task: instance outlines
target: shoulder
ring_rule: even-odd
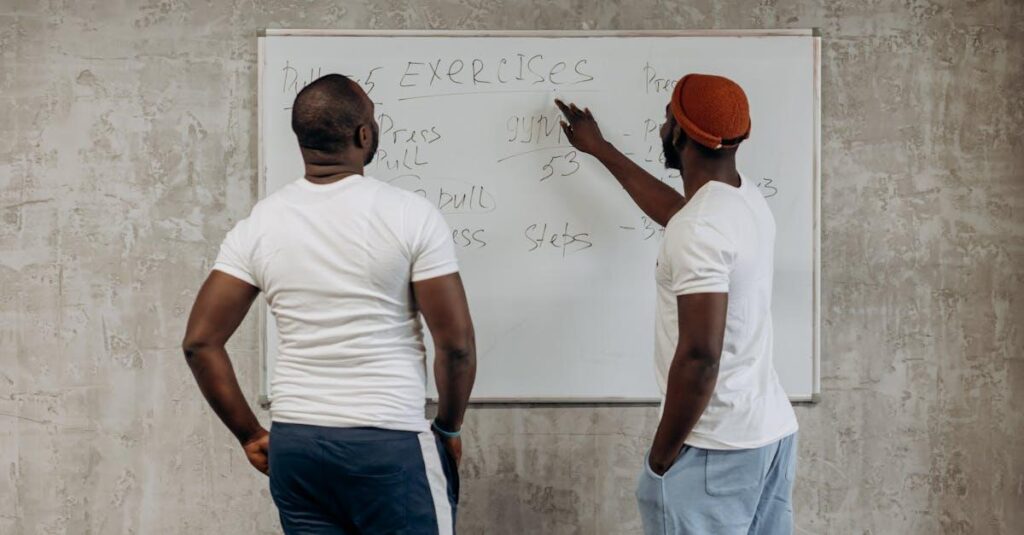
[[[298,187],[295,183],[290,183],[277,190],[256,202],[250,213],[249,219],[258,220],[276,212],[286,203],[288,198],[293,195]]]
[[[697,229],[708,228],[721,232],[725,232],[732,227],[732,223],[738,215],[747,210],[746,204],[738,190],[734,191],[727,190],[727,186],[708,184],[697,193],[668,223],[666,232],[692,232]]]
[[[733,219],[737,214],[748,211],[747,203],[743,190],[723,183],[711,183],[706,186],[707,190],[701,201],[700,208],[700,214],[703,219],[712,221]]]
[[[397,208],[401,210],[407,217],[416,218],[424,218],[439,212],[435,206],[423,196],[419,194],[393,185],[377,179],[370,178],[369,182],[373,184],[378,200]]]

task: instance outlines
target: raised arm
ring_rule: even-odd
[[[261,426],[242,393],[228,355],[225,345],[245,316],[259,291],[256,287],[219,271],[214,271],[208,277],[198,294],[189,318],[183,345],[186,360],[204,396],[216,414],[241,443],[251,464],[263,473],[268,473],[267,453],[268,443],[268,432]]]
[[[665,227],[671,218],[685,203],[685,198],[675,190],[650,174],[623,154],[604,138],[593,115],[588,108],[580,110],[574,103],[567,104],[557,99],[555,102],[566,119],[562,123],[562,128],[570,143],[576,148],[597,158],[621,184],[641,210],[652,220]]]
[[[475,335],[466,296],[461,279],[458,273],[413,282],[414,295],[435,344],[434,374],[439,396],[437,422],[446,431],[458,431],[461,427],[475,378],[476,368]],[[445,438],[445,446],[458,464],[461,457],[461,438]]]

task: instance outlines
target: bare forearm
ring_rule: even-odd
[[[592,155],[599,160],[620,183],[638,206],[649,218],[661,226],[665,226],[671,218],[685,203],[685,198],[675,190],[649,173],[630,159],[609,143],[605,143],[600,150],[595,150]]]
[[[434,367],[435,379],[438,390],[438,406],[437,419],[440,425],[449,430],[460,429],[475,379],[476,369],[476,359],[474,343],[470,343],[465,348],[453,349],[447,349],[437,348]]]
[[[718,359],[695,357],[683,351],[677,355],[670,369],[664,411],[651,448],[651,456],[652,468],[657,469],[656,463],[667,467],[675,458],[683,446],[687,437],[703,413],[713,392],[717,380],[718,368]]]
[[[218,347],[206,347],[186,350],[186,359],[202,393],[213,410],[239,441],[243,444],[260,433],[263,429],[252,411],[241,390],[226,350],[223,346]]]

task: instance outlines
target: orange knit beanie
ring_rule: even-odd
[[[689,74],[680,79],[676,84],[670,105],[674,117],[688,137],[709,148],[716,149],[736,146],[749,136],[751,124],[749,113],[749,106],[745,93],[739,85],[725,77],[702,74]]]

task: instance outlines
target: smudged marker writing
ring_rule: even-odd
[[[488,245],[484,238],[485,229],[479,228],[453,228],[452,233],[453,241],[456,246],[464,248],[482,248]]]
[[[489,212],[495,209],[494,198],[487,192],[483,186],[474,186],[470,187],[469,191],[458,192],[446,191],[442,186],[439,190],[438,197],[438,207],[442,212],[449,213],[472,212]]]
[[[547,247],[561,249],[562,257],[569,253],[575,253],[593,247],[590,234],[585,232],[570,233],[570,223],[566,222],[562,232],[553,231],[549,233],[548,224],[532,224],[525,229],[524,235],[530,243],[529,253]]]
[[[407,61],[398,85],[403,88],[426,87],[497,85],[515,84],[520,85],[548,84],[555,85],[570,85],[583,84],[593,81],[594,77],[589,74],[588,60],[583,58],[566,61],[545,60],[544,55],[536,54],[530,55],[519,53],[514,57],[461,59],[457,58],[439,58],[429,61]]]

